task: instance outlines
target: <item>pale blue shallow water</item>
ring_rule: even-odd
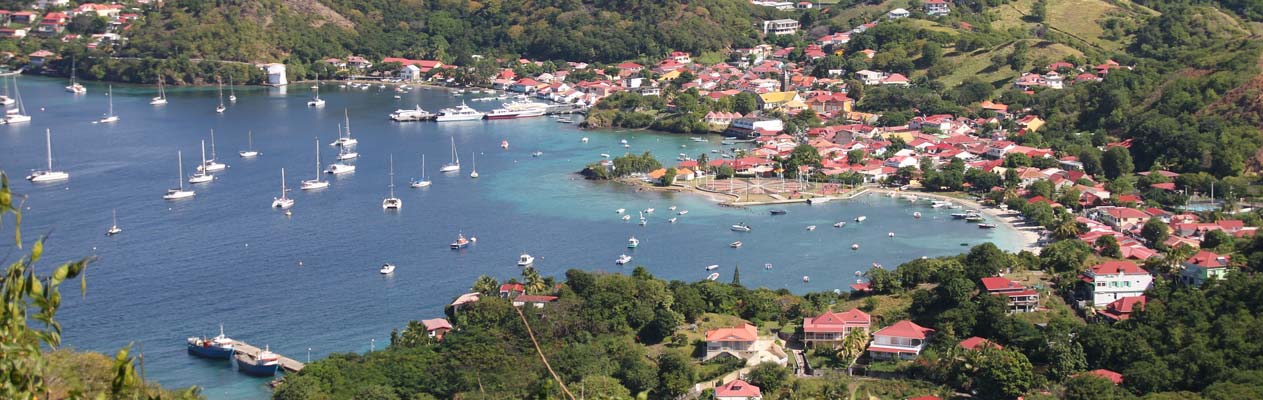
[[[693,155],[719,146],[719,136],[698,144],[683,136],[645,132],[585,131],[547,119],[396,124],[384,118],[390,111],[419,104],[432,111],[460,100],[439,90],[417,90],[398,100],[376,88],[366,91],[323,86],[324,109],[308,109],[306,85],[282,89],[244,88],[236,92],[241,99],[222,115],[214,114],[214,89],[172,89],[167,106],[148,106],[152,87],[115,87],[115,108],[123,121],[109,127],[90,123],[106,110],[105,86],[89,84],[89,95],[75,96],[63,91],[63,81],[24,77],[20,81],[33,124],[0,127],[0,167],[9,173],[17,192],[28,195],[24,234],[52,234],[42,267],[92,253],[101,259],[89,269],[86,298],[68,289],[60,316],[67,346],[110,353],[132,341],[144,342],[147,376],[168,386],[200,385],[210,399],[266,398],[266,381],[237,374],[227,362],[209,362],[185,354],[184,337],[211,333],[223,322],[229,335],[301,360],[334,352],[369,350],[372,339],[384,346],[391,330],[413,319],[435,317],[481,273],[504,280],[518,275],[515,259],[523,250],[537,256],[536,267],[546,275],[561,275],[568,268],[630,272],[613,264],[631,234],[642,240],[631,256],[661,278],[702,280],[706,265],[720,264],[721,281],[729,281],[733,265],[741,264],[743,284],[803,292],[845,289],[874,261],[890,267],[917,257],[957,254],[968,244],[992,241],[1010,251],[1020,245],[1014,232],[1004,227],[988,231],[949,218],[950,212],[876,195],[818,205],[786,205],[789,215],[769,216],[766,208],[722,208],[700,195],[645,192],[617,184],[583,181],[573,173],[602,153],[623,154],[619,140],[628,139],[633,152],[652,151],[666,162],[682,151]],[[361,156],[356,174],[334,178],[329,190],[290,193],[297,203],[290,218],[268,207],[279,190],[279,169],[285,167],[292,189],[315,173],[313,137],[320,136],[326,165],[335,153],[330,143],[347,108]],[[176,150],[184,150],[186,175],[198,161],[198,143],[215,128],[220,160],[231,166],[211,184],[196,186],[197,198],[173,203],[160,199],[165,189],[175,184]],[[43,166],[44,128],[52,128],[56,166],[73,174],[69,182],[37,186],[21,180],[28,170]],[[379,204],[387,193],[387,162],[394,153],[398,196],[405,202],[401,212],[383,212]],[[465,169],[460,175],[441,175],[436,169],[449,158],[449,138],[455,138]],[[620,221],[615,208],[638,209],[657,208],[646,227]],[[426,152],[434,186],[421,190],[407,188],[407,180],[420,174],[419,155]],[[458,232],[478,237],[478,244],[460,253],[446,248]],[[251,160],[238,159],[236,151],[245,148],[248,129],[263,157]],[[106,237],[111,208],[117,208],[123,235]],[[831,223],[866,214],[867,221],[836,230]],[[675,224],[667,224],[671,204],[690,211]],[[381,277],[376,270],[383,261],[399,265],[392,278]],[[734,233],[727,228],[738,221],[754,226],[753,233]],[[477,152],[478,181],[468,178],[471,152]],[[3,239],[0,250],[12,258],[11,240]],[[470,102],[472,107],[489,110],[496,102]],[[735,239],[745,242],[740,250],[727,247]],[[507,138],[510,150],[498,148]]]

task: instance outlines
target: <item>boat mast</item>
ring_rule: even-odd
[[[113,111],[112,100],[112,85],[109,85],[107,94],[108,100],[108,112],[107,117],[112,116],[114,115]]]
[[[204,174],[206,171],[205,167],[206,163],[205,148],[205,140],[201,140],[201,153],[202,173]]]
[[[394,193],[394,189],[395,185],[394,186],[393,159],[393,152],[390,156],[390,167],[389,171],[390,183],[389,187],[390,191],[390,199],[395,197]]]
[[[46,149],[47,167],[49,172],[53,171],[51,152],[51,130],[46,128]]]
[[[316,181],[319,182],[320,180],[321,171],[320,166],[321,168],[320,155],[320,142],[317,136],[316,140]]]
[[[212,128],[210,131],[211,142],[212,142],[211,160],[215,160],[217,158],[215,149],[216,149],[215,143],[214,132]]]
[[[248,130],[248,150],[253,151],[252,144],[252,130]]]
[[[19,115],[25,115],[24,102],[22,101],[19,86],[18,87],[16,76],[13,78],[14,88],[15,94],[19,110]]]
[[[423,153],[422,158],[422,171],[421,180],[424,181],[425,181],[425,156]]]
[[[349,120],[349,111],[346,109],[344,109],[345,122],[345,126],[347,137],[348,138],[350,138],[351,134]]]
[[[283,167],[281,168],[282,188],[282,192],[281,197],[282,199],[286,198],[285,171]]]
[[[178,162],[178,171],[179,175],[177,181],[179,185],[179,190],[183,192],[183,183],[184,177],[183,179],[182,164],[182,152],[177,150]]]

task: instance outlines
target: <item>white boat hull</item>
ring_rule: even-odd
[[[205,174],[199,174],[188,177],[188,183],[192,184],[207,183],[213,181],[214,177],[213,175]]]
[[[481,120],[485,117],[483,113],[476,113],[472,114],[447,115],[441,114],[436,117],[436,122],[446,122],[469,121],[474,121]]]
[[[173,189],[167,192],[163,197],[163,199],[168,200],[175,200],[189,198],[196,196],[194,191],[181,190]]]
[[[415,188],[422,188],[429,187],[432,183],[433,182],[426,180],[428,181],[415,181],[410,184],[410,187]]]
[[[343,164],[334,164],[324,171],[329,174],[339,175],[342,174],[350,173],[355,171],[355,166],[351,165]]]
[[[245,158],[252,158],[257,157],[260,153],[256,151],[239,151],[239,153],[240,157]]]
[[[313,190],[326,188],[329,186],[329,182],[325,181],[309,180],[302,181],[301,190]]]
[[[26,177],[26,179],[32,182],[39,183],[60,181],[69,179],[69,173],[62,171],[37,171]]]
[[[285,209],[289,209],[295,204],[293,199],[286,198],[275,198],[272,204],[273,208]]]

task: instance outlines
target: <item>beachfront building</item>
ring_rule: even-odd
[[[1036,311],[1039,307],[1039,293],[1007,278],[1001,277],[987,277],[981,279],[983,285],[987,292],[992,295],[1003,296],[1007,297],[1008,312],[1012,313]]]
[[[816,317],[804,318],[803,327],[803,341],[806,347],[826,346],[837,347],[848,335],[855,334],[868,335],[871,324],[871,316],[863,311],[854,308],[848,311],[840,312],[827,311]]]
[[[1229,258],[1209,251],[1203,250],[1186,260],[1183,264],[1183,271],[1181,272],[1180,279],[1183,283],[1199,286],[1209,280],[1216,279],[1222,279],[1227,274]]]
[[[710,330],[705,333],[706,341],[706,352],[704,360],[708,360],[724,354],[743,359],[747,358],[753,350],[754,345],[758,338],[756,326],[746,323],[740,326]]]
[[[908,320],[903,320],[873,333],[873,339],[868,348],[869,356],[875,359],[912,359],[917,357],[927,344],[928,335],[932,333],[933,329],[920,326]]]
[[[1134,263],[1127,261],[1109,261],[1094,266],[1087,270],[1079,277],[1088,284],[1093,307],[1102,308],[1116,300],[1127,297],[1141,296],[1152,285],[1153,277],[1146,271]]]
[[[715,400],[762,400],[761,391],[759,387],[740,379],[736,379],[726,384],[715,388]]]
[[[267,75],[267,84],[271,86],[283,86],[288,84],[286,65],[279,63],[271,63],[269,64],[264,64],[260,66],[265,72]]]

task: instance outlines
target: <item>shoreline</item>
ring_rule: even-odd
[[[999,209],[995,207],[988,207],[971,199],[966,199],[939,194],[920,191],[905,191],[876,187],[871,187],[871,191],[876,194],[907,194],[914,195],[920,198],[926,197],[941,200],[954,202],[963,206],[967,209],[973,209],[990,216],[999,224],[1005,225],[1017,232],[1021,239],[1022,245],[1019,250],[1030,251],[1038,255],[1043,247],[1039,243],[1042,236],[1040,232],[1044,231],[1042,227],[1025,222],[1019,212]]]

